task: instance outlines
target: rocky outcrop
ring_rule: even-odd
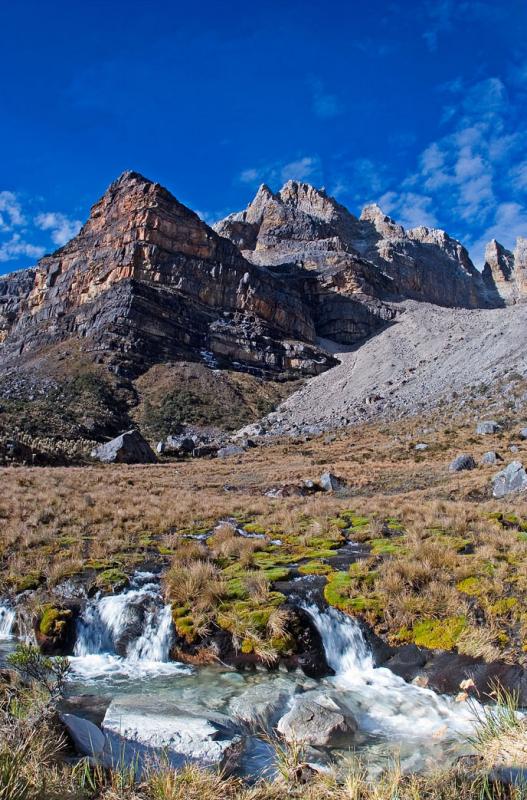
[[[196,214],[178,202],[167,190],[133,172],[125,172],[92,209],[90,217],[77,236],[57,252],[42,259],[37,266],[20,277],[0,280],[0,298],[6,298],[1,315],[4,341],[0,355],[8,362],[42,349],[52,343],[76,336],[83,341],[84,349],[95,353],[123,375],[135,376],[153,364],[168,360],[215,358],[218,366],[231,365],[267,372],[315,374],[335,362],[314,344],[315,328],[311,313],[295,286],[244,259],[234,245],[211,230]]]
[[[137,430],[132,430],[124,433],[109,442],[100,445],[92,450],[91,457],[104,463],[117,463],[134,464],[157,463],[157,457],[146,440],[141,435]]]
[[[412,298],[452,307],[486,307],[499,304],[496,293],[486,285],[471,261],[465,248],[443,231],[422,227],[407,231],[387,216],[375,205],[367,206],[358,219],[323,191],[295,181],[290,181],[275,195],[263,185],[246,211],[231,215],[216,225],[214,229],[237,245],[247,259],[254,263],[275,267],[292,263],[320,274],[314,292],[322,294],[329,289],[331,305],[339,296],[354,300],[374,317],[390,318],[384,302]],[[327,320],[332,314],[332,309],[326,305],[320,316]],[[338,331],[337,341],[346,341],[346,334]],[[335,316],[342,317],[342,297]],[[353,341],[357,331],[353,331],[347,338]],[[370,328],[376,327],[369,318]]]
[[[485,263],[483,271],[483,279],[491,291],[495,291],[505,305],[510,305],[527,300],[527,238],[518,237],[514,253],[506,249],[494,239],[487,245],[485,253]]]

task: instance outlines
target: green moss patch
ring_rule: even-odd
[[[440,620],[434,619],[424,620],[414,625],[411,634],[411,638],[416,645],[430,649],[451,650],[455,647],[460,636],[467,626],[467,621],[465,616],[458,616]]]

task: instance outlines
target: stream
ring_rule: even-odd
[[[358,622],[333,608],[322,608],[306,599],[301,602],[321,635],[327,660],[336,675],[315,681],[300,672],[266,671],[241,672],[220,665],[195,667],[168,660],[174,634],[170,610],[161,595],[158,576],[140,571],[135,575],[128,589],[119,594],[90,599],[77,623],[77,640],[71,662],[69,695],[98,695],[111,701],[102,727],[107,734],[142,743],[157,751],[167,747],[184,754],[183,759],[218,764],[234,741],[243,740],[243,753],[237,757],[238,771],[247,776],[274,772],[271,748],[254,733],[254,722],[273,728],[304,694],[324,699],[332,698],[356,720],[357,731],[337,747],[309,747],[306,754],[310,762],[325,766],[336,762],[344,769],[347,761],[359,755],[373,776],[397,760],[404,771],[428,771],[471,751],[465,737],[472,731],[474,707],[404,681],[387,669],[374,667],[373,658]],[[0,602],[0,654],[8,651],[14,644],[15,609]],[[252,730],[239,726],[240,719],[253,724]]]

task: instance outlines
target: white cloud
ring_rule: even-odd
[[[33,259],[39,259],[45,252],[45,247],[36,246],[23,240],[20,235],[14,233],[9,240],[0,243],[0,262],[4,262],[22,257],[27,257]]]
[[[527,160],[526,160],[514,166],[511,171],[511,181],[514,188],[522,192],[527,191]]]
[[[436,227],[438,223],[432,207],[433,203],[432,197],[412,192],[397,193],[393,191],[390,191],[381,196],[378,202],[383,211],[388,214],[393,215],[400,224],[409,229],[421,226]]]
[[[39,229],[51,232],[51,238],[54,243],[59,246],[63,246],[78,233],[82,225],[81,220],[72,220],[65,215],[59,212],[46,212],[38,215],[35,219],[35,224]]]
[[[8,191],[0,191],[0,231],[9,231],[14,227],[24,225],[24,219],[20,203],[15,193]]]
[[[271,164],[248,168],[242,171],[239,176],[239,180],[244,183],[256,186],[261,183],[270,183],[275,185],[280,182],[284,183],[289,180],[320,182],[322,172],[320,159],[316,156],[304,156],[295,160],[284,163],[276,162]]]

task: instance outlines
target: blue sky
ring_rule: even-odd
[[[421,224],[442,227],[467,244],[474,259],[480,263],[485,241],[495,236],[510,248],[518,234],[527,236],[527,3],[523,0],[454,0],[390,2],[296,2],[187,2],[116,0],[76,2],[22,0],[3,4],[0,13],[0,58],[3,76],[0,95],[0,273],[28,266],[72,237],[108,184],[125,169],[134,169],[161,183],[209,222],[246,206],[261,181],[276,189],[290,177],[323,186],[355,213],[373,200],[406,227]]]

